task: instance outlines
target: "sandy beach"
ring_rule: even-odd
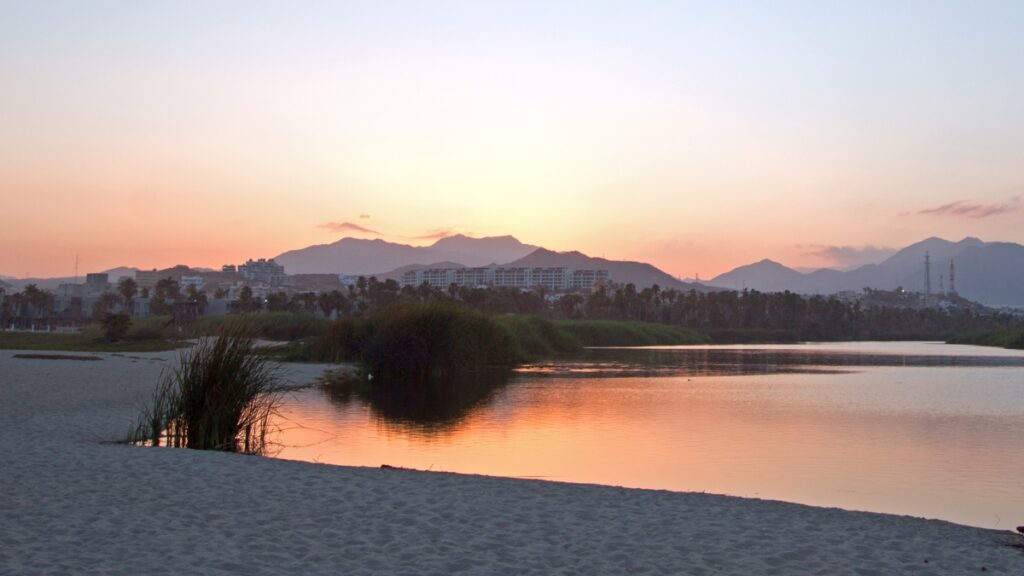
[[[1007,545],[1020,540],[1014,534],[962,526],[946,522],[721,496],[385,469],[341,467],[220,453],[130,447],[112,442],[124,437],[171,354],[96,354],[102,361],[16,359],[13,351],[0,351],[0,574],[810,574],[1021,574],[1024,570],[1024,550]],[[312,381],[323,367],[306,365],[286,367],[293,384]]]

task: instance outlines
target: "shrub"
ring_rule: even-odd
[[[516,345],[509,333],[492,318],[470,309],[447,303],[410,303],[396,305],[362,319],[343,319],[332,323],[311,347],[311,358],[322,361],[356,361],[376,379],[390,382],[416,382],[482,372],[497,367],[511,367],[518,358]]]
[[[131,318],[126,314],[116,314],[108,311],[103,317],[102,324],[103,339],[108,342],[117,342],[124,339],[131,325]]]
[[[443,379],[468,373],[481,372],[491,368],[512,366],[517,358],[515,345],[509,334],[492,319],[476,311],[448,304],[431,303],[395,306],[371,317],[367,328],[355,333],[361,336],[359,359],[365,369],[383,381],[406,381],[421,382],[435,378]]]

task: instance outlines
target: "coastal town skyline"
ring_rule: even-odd
[[[76,255],[94,271],[121,265],[161,268],[181,263],[208,267],[352,236],[421,245],[448,234],[509,235],[549,249],[653,263],[674,275],[708,277],[765,257],[796,267],[851,266],[928,236],[1024,242],[1024,184],[1019,168],[1024,148],[1024,119],[1016,110],[1024,90],[1020,5],[999,3],[826,6],[809,3],[748,7],[741,16],[714,4],[549,5],[531,2],[506,7],[385,3],[357,8],[315,2],[302,12],[264,2],[171,7],[148,3],[48,6],[35,3],[11,5],[1,27],[0,98],[6,125],[0,136],[0,185],[9,217],[0,228],[0,273],[15,276],[69,276]]]

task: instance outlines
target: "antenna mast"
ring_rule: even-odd
[[[955,276],[955,268],[953,259],[951,257],[950,261],[949,276],[949,288],[950,294],[956,295]]]
[[[931,296],[930,262],[930,254],[926,250],[925,261],[925,303],[926,305],[930,302]]]
[[[76,254],[75,262],[74,275],[74,283],[77,285],[78,281],[79,257],[79,256],[80,255]]]

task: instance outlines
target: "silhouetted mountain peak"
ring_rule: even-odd
[[[737,268],[713,279],[710,284],[734,289],[749,288],[769,292],[786,290],[808,294],[830,294],[847,290],[858,291],[866,287],[889,290],[901,286],[907,290],[923,291],[925,282],[925,254],[930,255],[932,291],[948,285],[950,263],[956,265],[956,287],[959,294],[971,300],[994,306],[1024,306],[1024,246],[1010,242],[985,242],[973,236],[954,242],[934,236],[905,247],[881,263],[862,266],[848,271],[824,270],[805,272],[793,270],[767,259]]]
[[[511,236],[473,238],[461,234],[440,239],[430,246],[414,246],[377,239],[342,238],[330,244],[323,244],[285,252],[275,258],[289,274],[304,273],[329,273],[359,275],[381,275],[400,267],[411,265],[425,265],[446,261],[468,266],[481,266],[493,262],[506,262],[517,259],[533,251],[536,247],[524,244]]]

